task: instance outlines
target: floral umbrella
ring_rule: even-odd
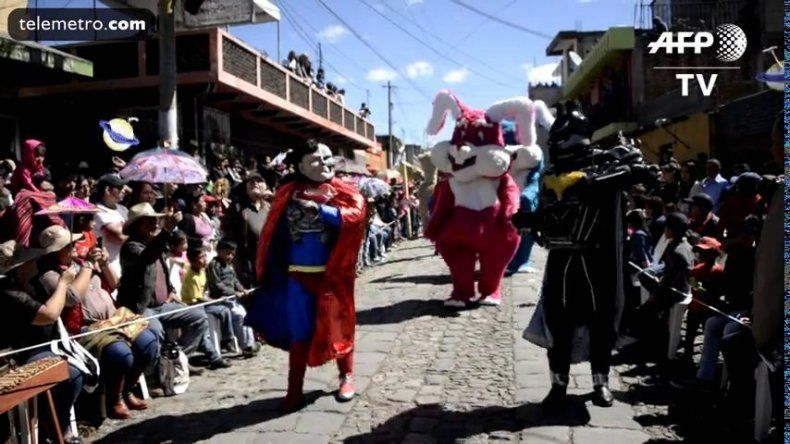
[[[367,198],[375,198],[389,194],[391,190],[389,184],[378,178],[366,178],[361,179],[359,183],[359,187],[361,194]]]
[[[207,182],[207,173],[204,167],[193,157],[177,149],[157,148],[142,152],[136,155],[119,174],[124,180],[154,183],[194,184]]]
[[[102,210],[96,206],[84,200],[73,197],[68,197],[35,213],[36,216],[44,215],[67,214],[92,214],[101,212]]]

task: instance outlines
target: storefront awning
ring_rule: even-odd
[[[93,63],[87,60],[50,47],[33,42],[23,42],[15,40],[6,34],[0,33],[0,59],[3,59],[35,65],[41,66],[52,70],[89,77],[93,77]]]
[[[636,42],[634,27],[613,27],[606,32],[583,60],[581,64],[578,68],[567,80],[563,88],[563,98],[568,99],[576,98],[581,91],[595,79],[604,67],[613,60],[615,60],[620,52],[628,50],[633,50]]]

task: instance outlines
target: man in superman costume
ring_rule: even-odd
[[[357,258],[364,232],[365,210],[364,200],[356,188],[335,178],[332,152],[327,146],[310,140],[305,145],[291,151],[286,160],[296,171],[277,191],[267,220],[262,231],[257,258],[257,278],[260,286],[251,297],[246,323],[262,335],[268,344],[289,352],[288,392],[281,408],[288,412],[297,410],[303,406],[303,382],[307,366],[319,366],[335,358],[338,363],[340,383],[337,398],[341,402],[350,400],[356,395],[352,383],[355,322],[354,289]]]

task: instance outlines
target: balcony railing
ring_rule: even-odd
[[[637,25],[643,29],[653,29],[656,24],[661,23],[667,26],[669,31],[709,31],[721,24],[738,22],[743,10],[747,4],[746,0],[709,1],[705,2],[678,0],[656,0],[644,1],[636,5]]]
[[[286,68],[244,44],[224,31],[217,29],[211,32],[217,32],[218,46],[221,50],[221,55],[218,59],[218,70],[231,75],[303,109],[337,125],[368,140],[375,141],[374,127],[370,123],[336,100],[330,97]]]

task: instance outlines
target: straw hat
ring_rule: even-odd
[[[129,235],[132,227],[134,223],[143,218],[160,218],[165,216],[165,214],[156,212],[150,203],[144,202],[135,205],[129,209],[127,221],[123,224],[123,234]]]
[[[56,252],[61,250],[69,245],[82,239],[83,235],[82,233],[76,234],[71,233],[69,230],[59,225],[53,225],[43,230],[39,237],[39,244],[46,254]]]
[[[44,250],[24,247],[12,240],[0,244],[0,274],[5,275],[10,271],[26,263],[34,260],[40,257],[44,254]]]

